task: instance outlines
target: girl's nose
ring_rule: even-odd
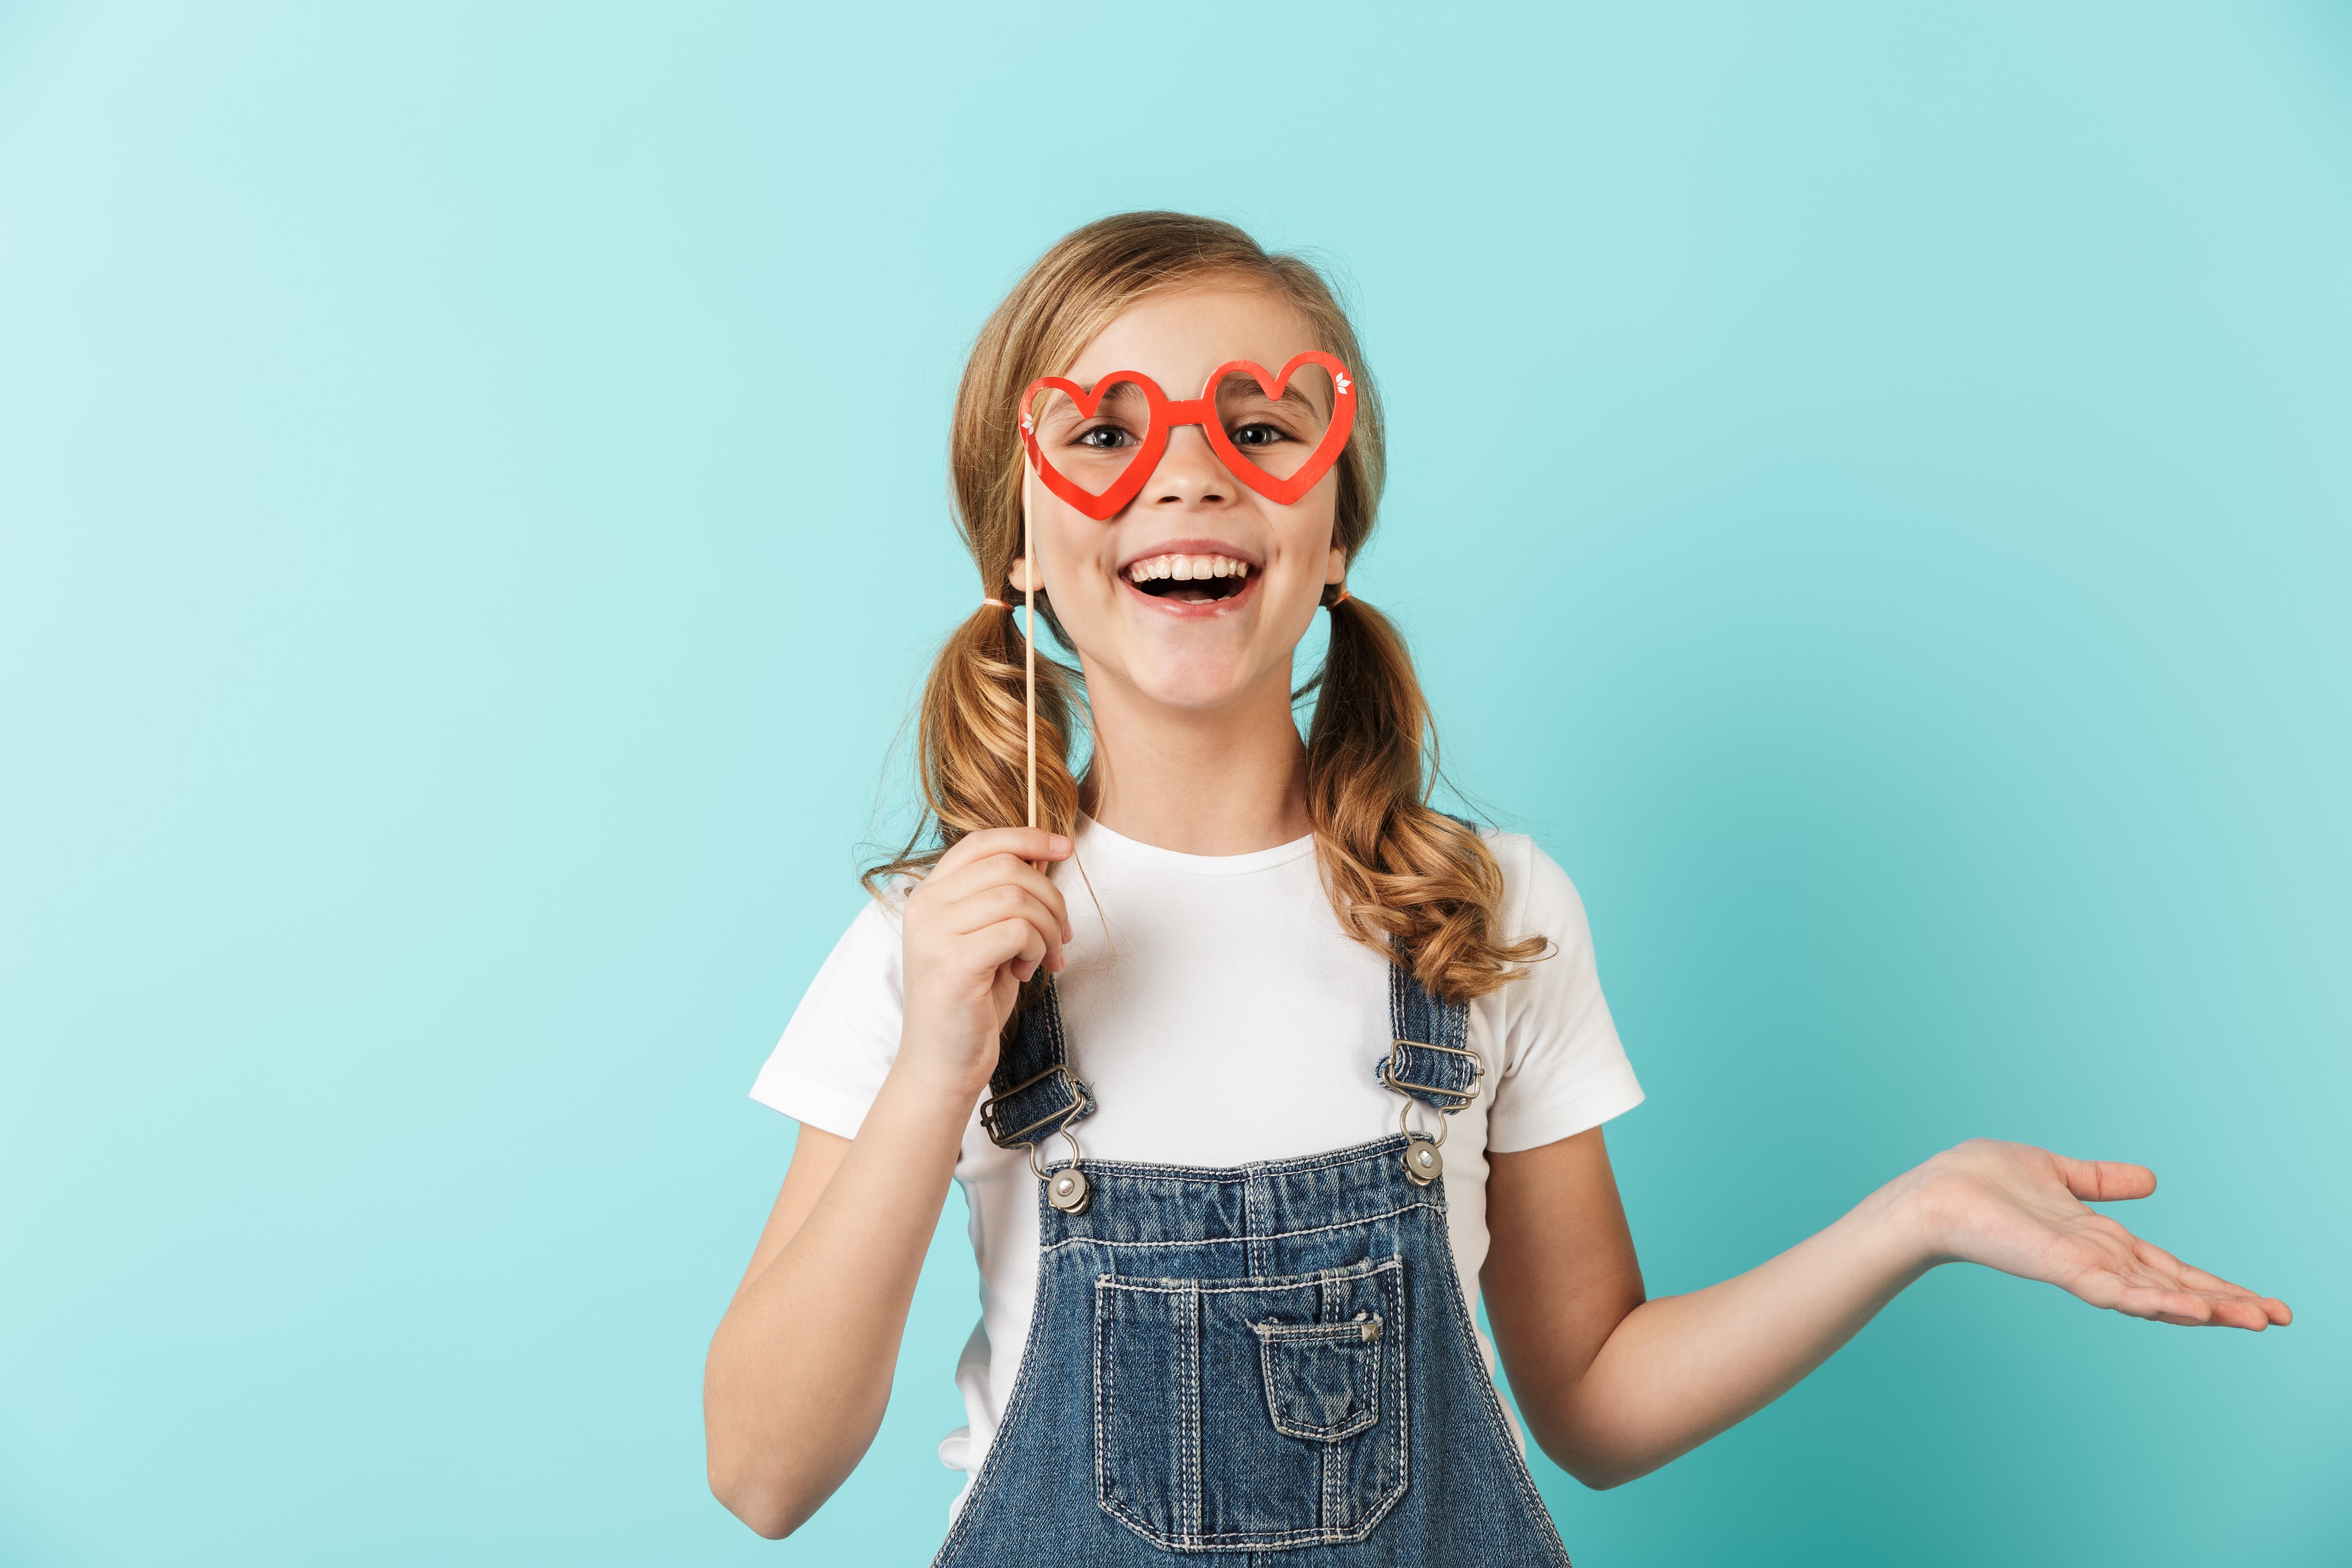
[[[1199,426],[1185,426],[1172,432],[1160,461],[1141,493],[1144,500],[1153,506],[1217,505],[1232,500],[1235,492],[1235,482],[1216,457]]]

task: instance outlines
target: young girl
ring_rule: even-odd
[[[984,1307],[956,1373],[971,1419],[940,1450],[965,1476],[940,1564],[1150,1563],[1201,1551],[1330,1565],[1566,1563],[1474,1321],[1482,1296],[1528,1434],[1551,1459],[1596,1488],[1643,1475],[1786,1392],[1929,1267],[1966,1259],[2060,1286],[2093,1305],[2173,1323],[2285,1324],[2287,1308],[2183,1264],[2084,1205],[2152,1192],[2148,1170],[1973,1140],[1894,1180],[1828,1229],[1742,1276],[1685,1296],[1646,1300],[1601,1128],[1643,1098],[1599,989],[1583,909],[1566,875],[1525,837],[1476,830],[1430,808],[1429,722],[1402,640],[1345,582],[1371,530],[1383,477],[1383,426],[1350,324],[1315,270],[1213,220],[1148,212],[1095,223],[1055,245],[989,320],[963,376],[952,424],[951,472],[982,600],[942,653],[922,701],[920,763],[937,839],[868,876],[875,893],[821,970],[752,1092],[802,1124],[779,1198],[711,1349],[705,1384],[709,1475],[717,1497],[762,1535],[783,1536],[810,1516],[857,1463],[882,1419],[910,1297],[950,1178],[964,1185]],[[1024,596],[1077,662],[1034,661],[1036,826],[1026,827]],[[1329,645],[1304,741],[1294,720],[1294,653],[1319,606],[1329,614]],[[1068,745],[1081,690],[1093,750],[1074,779]]]

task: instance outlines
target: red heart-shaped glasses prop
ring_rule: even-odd
[[[1061,377],[1041,377],[1025,390],[1018,408],[1022,441],[1041,479],[1054,494],[1095,521],[1108,521],[1131,501],[1155,470],[1173,428],[1197,423],[1223,463],[1234,477],[1278,505],[1295,504],[1332,467],[1350,434],[1356,412],[1355,383],[1342,363],[1331,354],[1311,351],[1294,356],[1276,377],[1250,360],[1229,362],[1210,374],[1201,398],[1171,402],[1155,382],[1139,372],[1118,371],[1097,379],[1091,390]],[[1326,369],[1332,378],[1333,405],[1328,426],[1303,464],[1286,478],[1272,475],[1243,454],[1223,428],[1216,406],[1216,392],[1230,374],[1249,374],[1270,400],[1279,402],[1294,374],[1309,363]],[[1091,418],[1112,387],[1131,384],[1144,395],[1148,409],[1146,431],[1131,459],[1108,489],[1090,492],[1059,471],[1045,455],[1035,436],[1034,405],[1041,393],[1057,390],[1069,397],[1082,418]]]

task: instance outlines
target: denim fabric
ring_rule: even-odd
[[[1024,1000],[1022,1009],[991,1079],[991,1092],[980,1109],[983,1128],[1000,1147],[1023,1147],[1047,1140],[1094,1112],[1091,1089],[1069,1070],[1057,996],[1050,975]]]
[[[1448,1242],[1443,1181],[1417,1187],[1404,1175],[1401,1134],[1332,1153],[1215,1170],[1087,1160],[1095,1198],[1085,1215],[1062,1214],[1039,1196],[1042,1260],[1030,1337],[1002,1426],[936,1564],[969,1568],[1162,1563],[1171,1553],[1231,1553],[1285,1568],[1371,1568],[1381,1565],[1568,1563],[1479,1355]]]
[[[1390,971],[1391,1050],[1375,1068],[1375,1076],[1398,1093],[1411,1096],[1445,1113],[1470,1104],[1483,1089],[1483,1066],[1467,1048],[1467,1006],[1444,1003],[1433,996],[1406,968],[1392,964]]]

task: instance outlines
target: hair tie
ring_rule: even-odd
[[[1325,607],[1336,610],[1339,605],[1348,601],[1351,595],[1344,582],[1339,587],[1339,592]]]
[[[992,597],[984,597],[982,602],[984,606],[992,606],[1009,610],[1013,607],[1011,604]]]

